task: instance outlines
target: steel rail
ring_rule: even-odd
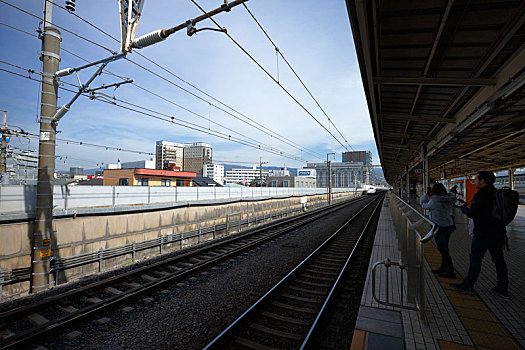
[[[326,246],[345,228],[351,223],[366,209],[376,201],[381,203],[382,199],[372,201],[363,207],[346,222],[342,226],[320,245],[276,284],[251,306],[218,335],[209,343],[205,346],[203,350],[216,349],[220,349],[222,345],[226,342],[228,338],[231,338],[236,329],[244,325],[243,322],[254,313],[256,309],[273,296],[280,288],[282,286],[290,280],[293,275],[309,262],[312,258],[316,256],[319,251]],[[377,205],[374,211],[374,215],[377,209]],[[324,311],[324,303],[321,312]],[[352,249],[352,254],[356,250]],[[339,281],[339,276],[336,281]],[[369,219],[367,226],[370,221]]]
[[[55,305],[61,300],[81,297],[90,291],[102,289],[119,283],[131,277],[136,277],[163,267],[181,262],[185,260],[217,250],[236,243],[242,243],[243,239],[252,239],[247,243],[199,263],[195,263],[168,276],[160,277],[153,281],[147,282],[116,295],[107,298],[97,303],[85,307],[39,326],[23,331],[5,339],[0,344],[0,349],[18,347],[46,334],[81,322],[100,312],[112,309],[128,301],[136,299],[142,295],[167,284],[172,283],[200,270],[228,259],[254,247],[271,240],[281,235],[349,205],[361,202],[368,197],[361,197],[347,201],[341,202],[329,207],[320,208],[314,211],[252,229],[230,240],[210,244],[204,247],[146,266],[100,281],[27,305],[1,313],[0,321],[3,321],[38,311],[45,307]],[[254,240],[253,236],[295,221],[299,221],[292,225]]]
[[[0,313],[0,321],[11,316],[13,314],[25,312],[28,313],[33,311],[37,308],[53,303],[60,299],[67,297],[73,297],[78,294],[83,293],[90,289],[97,289],[103,287],[108,282],[112,284],[121,279],[132,277],[169,264],[173,264],[182,259],[191,257],[196,254],[203,253],[222,246],[225,244],[232,243],[245,238],[250,235],[259,233],[261,231],[272,229],[285,223],[300,220],[306,217],[334,209],[346,204],[351,204],[363,199],[365,197],[359,197],[346,202],[338,203],[331,208],[323,207],[291,218],[283,219],[257,227],[249,229],[228,240],[209,244],[201,248],[198,248],[189,252],[180,254],[174,257],[168,258],[155,263],[126,272],[117,276],[113,276],[103,280],[95,282],[77,289],[71,290],[67,292],[47,298],[37,304],[25,305],[21,307],[8,310]]]
[[[300,350],[307,348],[311,346],[312,336],[317,330],[320,323],[320,319],[324,316],[324,312],[329,304],[333,300],[332,297],[339,285],[340,280],[342,279],[347,270],[347,268],[353,258],[355,253],[357,249],[360,245],[362,239],[369,228],[373,218],[375,217],[377,211],[380,207],[382,200],[380,200],[374,209],[373,213],[369,218],[358,239],[355,245],[345,263],[335,282],[328,295],[322,307],[312,325],[306,337],[301,346]]]

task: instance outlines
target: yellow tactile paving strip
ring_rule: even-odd
[[[438,340],[439,345],[441,349],[446,350],[466,350],[475,349],[474,347],[467,345],[451,342],[442,340]]]
[[[358,350],[367,349],[368,347],[368,332],[361,330],[356,329],[354,332],[353,336],[350,350]]]
[[[523,349],[520,345],[480,298],[478,295],[469,295],[458,292],[450,287],[448,283],[459,283],[462,279],[450,279],[438,278],[444,291],[462,322],[472,341],[477,349]],[[441,261],[441,257],[439,252],[433,244],[425,244],[425,257],[432,268],[438,268]],[[439,340],[440,349],[469,349],[473,347],[456,343]]]

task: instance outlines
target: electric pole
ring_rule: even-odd
[[[331,168],[331,162],[329,159],[329,155],[334,155],[335,158],[335,153],[327,153],[327,157],[328,175],[328,205],[331,205],[332,201],[332,187]]]
[[[261,186],[260,184],[261,188],[263,183],[262,172],[262,164],[266,164],[269,162],[262,162],[262,157],[260,157],[260,182]]]
[[[5,179],[7,169],[7,134],[8,130],[7,123],[7,111],[3,110],[3,119],[1,131],[2,135],[1,139],[0,162],[0,180],[2,183],[6,180]]]
[[[32,240],[32,270],[30,288],[32,293],[46,289],[51,285],[49,280],[52,255],[51,241],[57,242],[52,235],[56,234],[53,229],[53,198],[54,186],[56,127],[52,120],[57,110],[57,99],[58,85],[54,77],[59,68],[60,54],[60,44],[61,38],[60,31],[51,26],[53,1],[47,0],[44,3],[44,28],[42,36],[42,53],[40,58],[43,63],[43,68],[39,148],[37,193],[34,229]]]

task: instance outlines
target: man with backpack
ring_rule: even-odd
[[[482,264],[482,260],[488,249],[496,268],[497,276],[497,284],[492,290],[492,292],[504,298],[508,298],[508,272],[506,263],[503,254],[503,250],[506,239],[506,221],[494,218],[494,209],[499,205],[498,209],[503,205],[496,203],[496,197],[497,189],[494,187],[495,177],[494,173],[487,171],[480,171],[475,178],[475,181],[478,191],[474,196],[470,208],[464,203],[460,208],[462,212],[474,221],[473,237],[471,247],[469,271],[461,284],[451,283],[450,286],[459,291],[464,293],[471,294],[475,293],[473,287],[480,273]]]

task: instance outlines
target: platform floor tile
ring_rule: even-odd
[[[370,267],[361,302],[361,307],[400,311],[405,349],[440,349],[439,339],[464,345],[474,345],[438,280],[432,275],[429,264],[425,263],[425,273],[432,276],[425,280],[426,300],[427,311],[425,320],[421,320],[418,312],[379,304],[373,299],[372,294],[371,267],[375,262],[389,258],[393,261],[399,261],[401,257],[398,247],[397,237],[394,231],[392,220],[388,204],[385,200],[381,213],[376,233],[375,242],[370,261]],[[395,303],[399,302],[401,297],[400,280],[400,274],[398,269],[392,269],[387,278],[385,273],[376,277],[376,289],[381,300],[388,301]],[[391,295],[387,298],[386,291],[386,283],[387,279]],[[406,296],[406,285],[403,292]]]
[[[507,228],[507,235],[509,239],[510,251],[505,251],[504,256],[508,267],[509,281],[509,291],[510,299],[504,299],[492,293],[490,289],[496,285],[496,272],[489,253],[485,255],[480,275],[474,288],[476,293],[496,317],[520,344],[525,349],[525,292],[525,264],[523,264],[523,256],[525,256],[525,206],[520,205],[515,219]],[[457,230],[452,234],[449,246],[456,270],[461,276],[465,276],[468,270],[471,239],[467,232],[467,218],[456,208],[455,213]],[[413,206],[420,209],[416,201],[412,199]]]
[[[487,347],[493,349],[522,349],[521,346],[487,305],[477,294],[473,295],[469,295],[461,293],[450,287],[451,279],[437,278],[464,326],[475,347]],[[435,255],[440,256],[437,248],[432,244],[425,245],[425,257],[429,260],[435,260]],[[456,283],[463,279],[458,276]],[[432,265],[437,268],[439,263]],[[437,277],[433,276],[434,280]]]
[[[358,329],[355,329],[350,350],[365,350],[382,349],[397,350],[401,350],[405,349],[402,338],[390,336],[375,333]]]

